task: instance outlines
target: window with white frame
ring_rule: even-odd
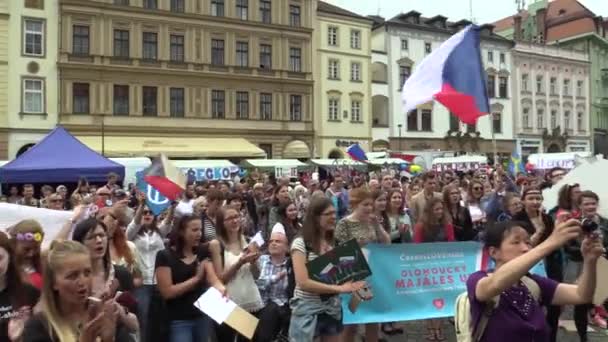
[[[500,64],[505,64],[506,62],[506,58],[505,53],[500,53],[499,56],[499,60]]]
[[[543,80],[543,76],[541,75],[537,75],[536,78],[536,93],[544,93]]]
[[[243,20],[247,20],[248,18],[248,0],[237,0],[236,3],[236,17],[239,19]]]
[[[529,78],[528,74],[522,74],[521,85],[522,91],[527,91],[529,90],[528,86]]]
[[[212,16],[223,17],[224,15],[224,0],[211,0],[211,14]]]
[[[328,78],[331,79],[339,79],[339,62],[338,60],[330,59],[328,65]]]
[[[550,95],[557,95],[557,80],[555,77],[551,77],[550,80]]]
[[[584,123],[584,116],[583,112],[578,112],[577,115],[577,127],[578,131],[585,131]]]
[[[43,56],[45,52],[44,50],[45,44],[45,34],[44,29],[45,25],[45,21],[41,19],[36,19],[28,18],[24,19],[23,30],[23,54],[30,56]]]
[[[351,65],[351,81],[361,81],[361,63],[357,62],[352,62]]]
[[[583,82],[582,80],[578,80],[577,83],[577,95],[578,97],[582,97],[583,95]]]
[[[361,101],[357,100],[353,100],[351,103],[351,121],[356,122],[362,122],[361,111]]]
[[[564,130],[566,131],[571,129],[570,124],[570,111],[566,110],[565,112],[564,110]]]
[[[339,99],[335,98],[330,98],[328,101],[328,120],[331,121],[337,121],[340,119],[339,112]]]
[[[563,84],[563,96],[570,96],[570,80],[568,79],[564,79]]]
[[[338,46],[338,28],[334,26],[329,26],[328,29],[328,45],[333,46]]]
[[[407,51],[409,48],[409,43],[408,39],[402,38],[401,41],[401,50],[403,51]]]
[[[44,103],[44,79],[31,79],[27,78],[23,80],[23,87],[22,110],[25,114],[26,113],[40,114],[45,112]]]
[[[361,49],[361,31],[359,30],[351,30],[351,48],[356,49]]]
[[[430,54],[432,51],[432,46],[430,42],[425,42],[424,45],[425,50],[425,54]]]
[[[493,51],[488,51],[487,56],[487,61],[489,62],[493,62]]]
[[[293,47],[294,48],[290,48],[290,58],[289,60],[290,70],[294,72],[301,72],[302,70],[302,57],[301,48],[297,48]]]
[[[248,42],[238,41],[236,43],[236,59],[237,66],[242,67],[247,67],[248,65],[248,58],[249,60],[248,51]]]
[[[550,125],[551,129],[553,129],[557,128],[558,123],[557,112],[556,110],[551,110],[550,115]]]
[[[522,113],[522,125],[524,129],[527,129],[531,127],[530,122],[530,117],[529,108],[523,108]]]
[[[545,127],[544,113],[544,109],[540,108],[538,109],[537,110],[537,128],[540,129],[544,129]]]

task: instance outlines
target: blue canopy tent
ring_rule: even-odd
[[[0,181],[5,184],[34,183],[77,183],[80,177],[86,177],[89,182],[96,183],[105,182],[108,173],[113,172],[119,175],[120,180],[124,179],[125,171],[124,166],[108,159],[87,147],[62,127],[58,126],[34,146],[18,157],[0,168]]]

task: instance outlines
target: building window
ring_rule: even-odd
[[[260,68],[265,69],[271,69],[272,67],[272,46],[267,44],[261,44],[260,47]]]
[[[214,16],[223,17],[224,15],[224,0],[211,0],[211,15]]]
[[[555,77],[551,77],[550,80],[550,94],[553,95],[557,95],[557,89],[556,85],[557,83],[557,79]]]
[[[114,29],[114,57],[127,58],[129,57],[129,30],[122,30]]]
[[[236,95],[236,113],[237,119],[248,119],[249,117],[249,93],[247,92],[237,92]]]
[[[90,113],[89,102],[90,104],[89,91],[89,83],[73,83],[73,114],[86,114]]]
[[[493,51],[488,51],[487,54],[487,61],[491,63],[493,62]]]
[[[528,86],[529,78],[528,74],[522,74],[522,84],[521,82],[522,91],[526,91],[526,93],[529,89]]]
[[[500,53],[499,56],[499,60],[500,64],[505,64],[506,62],[506,58],[505,53]]]
[[[225,91],[221,90],[213,90],[212,93],[212,118],[215,119],[224,119],[225,117]]]
[[[545,127],[544,114],[544,110],[542,109],[537,109],[537,128],[540,129],[544,129]]]
[[[570,80],[568,79],[564,79],[563,84],[563,96],[570,96]]]
[[[40,79],[23,79],[23,86],[22,109],[23,113],[36,113],[40,114],[45,112],[44,100],[45,96],[44,95],[45,91],[44,86],[44,80]]]
[[[114,85],[113,94],[113,105],[114,115],[129,115],[129,85]]]
[[[352,62],[351,65],[351,81],[361,81],[361,63],[357,62]]]
[[[75,25],[73,27],[73,40],[72,53],[75,55],[89,55],[89,26]]]
[[[266,154],[266,158],[268,159],[272,159],[273,158],[272,149],[272,144],[258,144],[259,148],[263,150]]]
[[[571,129],[570,124],[570,111],[564,111],[564,131],[570,130]]]
[[[430,54],[432,51],[432,46],[430,42],[425,42],[424,45],[425,50],[425,54]]]
[[[328,101],[328,120],[331,121],[336,121],[340,120],[339,111],[339,100],[334,98],[330,98]]]
[[[578,131],[585,131],[585,128],[583,122],[583,115],[585,115],[581,112],[578,112],[577,115],[577,127]]]
[[[469,133],[475,133],[477,130],[477,125],[475,124],[467,124],[466,127],[466,132]]]
[[[578,82],[577,80],[577,95],[578,97],[582,97],[583,95],[583,81],[579,80]]]
[[[361,31],[359,30],[351,30],[351,48],[354,49],[361,49]]]
[[[411,73],[411,67],[409,66],[399,66],[399,85],[400,89],[402,88],[409,77],[410,77]]]
[[[491,98],[495,98],[495,76],[493,75],[488,75],[488,81],[487,87],[488,97]]]
[[[214,65],[224,65],[224,40],[214,39],[212,39],[212,57],[211,64]]]
[[[524,129],[526,129],[531,128],[530,121],[529,108],[523,108],[522,113],[522,124]]]
[[[338,28],[333,26],[329,26],[331,27],[328,27],[328,45],[331,46],[338,46]]]
[[[507,81],[507,77],[499,77],[499,97],[502,98],[506,98],[508,97],[507,86],[508,82]]]
[[[185,93],[184,88],[170,88],[170,117],[184,117],[185,113],[184,105],[185,101]]]
[[[270,93],[261,93],[260,96],[260,119],[263,120],[272,120],[272,94]]]
[[[172,62],[184,62],[184,36],[182,35],[171,35],[170,38],[170,58]]]
[[[117,5],[121,5],[128,6],[129,4],[129,0],[114,0],[114,4]]]
[[[44,0],[25,0],[24,5],[25,8],[40,9],[44,9]]]
[[[146,9],[158,9],[157,0],[144,0],[143,3],[143,7]]]
[[[556,110],[551,110],[550,115],[550,125],[551,129],[553,129],[557,128],[558,125],[557,112]]]
[[[432,131],[432,111],[428,109],[424,109],[422,110],[421,111],[421,131],[428,132]]]
[[[271,1],[269,0],[260,0],[260,18],[263,23],[270,24],[271,22]]]
[[[300,95],[290,95],[290,121],[302,121],[302,96]]]
[[[493,133],[498,134],[502,133],[502,117],[501,113],[494,113],[492,114],[493,122],[492,120],[493,128]]]
[[[237,0],[236,3],[236,14],[237,18],[243,20],[247,20],[248,18],[248,0]]]
[[[289,6],[290,14],[290,26],[296,27],[300,27],[301,25],[301,10],[300,6],[295,5],[291,5]]]
[[[544,93],[543,80],[543,76],[539,75],[537,75],[536,80],[536,93]]]
[[[44,20],[36,19],[24,19],[23,28],[23,54],[30,56],[43,56],[45,53],[44,49],[45,45],[45,24]]]
[[[361,109],[361,101],[355,100],[354,99],[351,103],[351,120],[354,122],[362,122]]]
[[[148,60],[157,60],[157,43],[158,45],[157,33],[151,32],[143,32],[143,59]]]
[[[143,101],[143,116],[157,116],[158,112],[157,99],[157,87],[148,86],[144,86],[142,90],[143,90],[142,103]]]
[[[336,80],[339,79],[339,62],[340,61],[331,59],[328,64],[328,78]]]
[[[302,70],[302,65],[301,53],[301,49],[299,48],[290,48],[290,70],[294,72],[301,72]]]
[[[450,112],[449,115],[449,123],[450,131],[455,132],[460,131],[460,121],[458,117],[454,114]]]
[[[409,48],[409,43],[408,39],[401,39],[401,50],[403,51],[407,51]]]
[[[407,114],[407,130],[410,131],[418,131],[418,110],[413,110]]]
[[[171,0],[171,9],[170,7],[171,12],[180,13],[184,13],[185,11],[185,1],[183,0]]]
[[[248,65],[248,58],[249,60],[248,51],[248,42],[237,42],[236,45],[236,52],[237,66],[243,67],[247,67]]]

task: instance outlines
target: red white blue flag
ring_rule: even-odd
[[[360,146],[359,144],[352,144],[347,148],[347,152],[351,157],[353,160],[360,161],[367,161],[368,159],[365,152],[364,151]]]

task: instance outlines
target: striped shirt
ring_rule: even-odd
[[[312,261],[319,256],[314,252],[312,250],[306,251],[306,247],[303,237],[297,237],[293,242],[291,247],[291,251],[298,251],[308,256],[307,261],[308,262]],[[320,300],[319,294],[304,291],[296,284],[294,292],[294,297],[305,299],[316,300]]]
[[[205,215],[202,220],[203,226],[203,239],[205,242],[209,242],[217,238],[216,229],[216,227],[214,223],[209,217]]]

